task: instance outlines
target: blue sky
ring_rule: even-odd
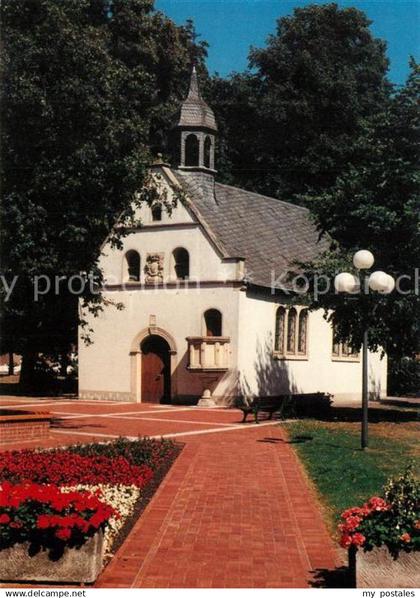
[[[188,17],[194,20],[197,32],[209,43],[208,66],[210,72],[217,72],[223,76],[233,71],[241,71],[246,68],[248,52],[251,45],[262,47],[269,33],[275,32],[275,22],[278,17],[291,14],[294,8],[316,3],[321,4],[325,2],[286,0],[156,0],[155,5],[179,24],[184,23]],[[388,45],[388,57],[391,62],[389,75],[392,82],[400,84],[404,82],[408,71],[408,60],[410,55],[414,55],[419,61],[420,47],[420,0],[344,0],[336,3],[343,7],[354,6],[364,11],[373,22],[371,28],[375,36],[386,40]]]

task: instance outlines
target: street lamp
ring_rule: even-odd
[[[369,275],[365,271],[371,268],[374,263],[374,256],[370,251],[364,250],[358,250],[353,257],[353,264],[359,272],[359,277],[346,272],[339,273],[334,280],[334,285],[337,292],[342,292],[350,294],[355,294],[366,293],[370,290],[385,294],[391,293],[395,287],[395,281],[393,277],[386,273],[381,271],[376,271]],[[362,450],[368,446],[368,327],[366,326],[363,332],[362,355],[362,413],[361,444]],[[368,284],[366,288],[366,280]]]

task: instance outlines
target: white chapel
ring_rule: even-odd
[[[308,261],[325,248],[306,208],[217,182],[215,155],[216,121],[213,113],[200,94],[196,72],[193,71],[188,97],[181,105],[174,129],[178,149],[176,163],[170,166],[160,159],[150,168],[165,197],[177,197],[176,206],[169,211],[159,203],[148,205],[144,202],[137,212],[141,223],[124,237],[122,250],[105,243],[100,261],[104,273],[106,306],[97,317],[88,315],[92,344],[79,343],[79,394],[81,398],[160,403],[230,405],[239,396],[273,396],[278,394],[331,393],[336,403],[360,398],[362,371],[361,355],[352,353],[346,345],[334,342],[333,330],[320,311],[308,311],[304,303],[298,304],[284,284],[296,261]],[[369,390],[375,397],[386,396],[387,360],[378,353],[369,353]],[[121,310],[114,308],[117,303],[124,304]]]

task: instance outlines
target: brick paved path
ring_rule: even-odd
[[[317,569],[332,569],[339,564],[337,553],[324,525],[316,500],[308,486],[298,462],[280,427],[263,426],[249,429],[185,437],[186,447],[122,547],[97,581],[97,587],[307,587]]]
[[[75,400],[3,397],[2,406],[25,408],[32,411],[47,410],[56,416],[49,438],[41,442],[29,441],[6,445],[2,449],[42,446],[54,446],[95,440],[106,441],[121,435],[136,437],[140,435],[168,436],[185,443],[185,447],[125,542],[97,581],[98,587],[307,587],[318,569],[332,569],[340,564],[335,547],[328,535],[317,502],[306,481],[301,467],[280,425],[275,422],[241,425],[242,414],[237,410],[185,408],[129,403],[105,403]]]

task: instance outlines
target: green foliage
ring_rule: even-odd
[[[232,75],[227,81],[215,76],[208,85],[209,102],[215,110],[220,129],[218,168],[225,181],[290,201],[305,204],[312,212],[321,234],[328,234],[332,242],[331,250],[318,262],[307,265],[308,278],[313,279],[316,274],[332,279],[342,269],[349,270],[352,254],[359,248],[371,249],[376,257],[375,269],[384,270],[400,280],[402,292],[394,293],[389,298],[365,297],[359,302],[331,292],[312,298],[312,309],[325,308],[326,318],[334,323],[338,341],[348,341],[354,349],[360,350],[364,328],[370,327],[370,349],[382,347],[393,357],[412,356],[419,348],[420,299],[418,292],[418,265],[420,261],[419,204],[419,68],[413,60],[407,84],[394,94],[386,77],[388,64],[385,43],[371,35],[367,16],[355,8],[340,9],[335,3],[295,9],[293,16],[279,19],[276,34],[270,36],[265,48],[252,50],[250,56],[251,71]]]
[[[349,339],[353,347],[360,348],[363,329],[369,326],[371,348],[384,347],[387,352],[396,357],[413,355],[419,348],[420,299],[418,285],[418,266],[420,262],[420,180],[418,172],[420,115],[418,104],[420,93],[420,67],[412,60],[410,75],[406,84],[365,128],[358,140],[364,160],[357,165],[349,164],[332,189],[306,197],[306,203],[314,214],[321,231],[326,232],[333,238],[333,253],[328,253],[311,271],[331,277],[342,268],[348,270],[353,252],[362,248],[371,250],[375,256],[374,270],[384,270],[398,280],[397,292],[386,298],[370,296],[357,301],[331,292],[320,296],[311,306],[334,311],[332,318],[340,340]]]
[[[388,362],[389,369],[388,372],[388,394],[391,396],[419,396],[420,388],[420,361],[415,358],[404,357],[400,359],[391,357]]]
[[[250,72],[234,75],[225,81],[215,76],[209,87],[209,101],[215,111],[220,128],[220,142],[221,172],[226,180],[281,199],[298,201],[298,194],[311,190],[322,191],[332,186],[347,164],[360,159],[360,152],[355,142],[365,119],[373,116],[388,97],[389,87],[386,78],[388,63],[385,54],[385,43],[373,37],[369,29],[370,22],[362,12],[354,8],[340,9],[336,4],[314,5],[295,9],[292,16],[279,19],[276,33],[270,36],[266,48],[250,50]]]
[[[101,283],[102,274],[97,265],[103,241],[108,238],[117,246],[125,229],[113,227],[118,215],[132,216],[131,204],[134,192],[142,187],[152,151],[163,143],[163,131],[168,131],[173,108],[186,91],[192,55],[204,71],[205,43],[196,43],[192,26],[178,27],[161,13],[154,11],[152,0],[38,0],[6,0],[1,6],[3,35],[1,104],[2,132],[2,273],[9,283],[18,275],[10,300],[6,301],[2,287],[2,352],[12,350],[24,355],[23,379],[27,364],[35,364],[37,352],[52,357],[67,352],[76,339],[79,320],[78,297],[68,291],[68,279],[74,275],[82,277],[73,287],[83,287],[79,294],[87,308],[96,314],[102,309]],[[52,281],[51,290],[34,302],[33,276],[49,276]]]

